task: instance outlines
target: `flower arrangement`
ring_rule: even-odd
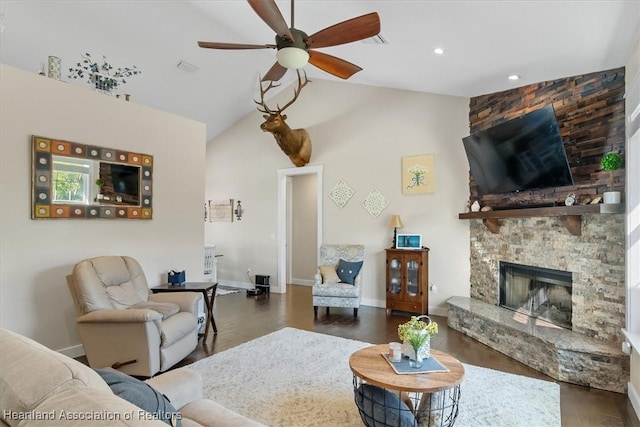
[[[116,88],[121,84],[126,84],[128,78],[142,73],[134,66],[114,69],[112,65],[108,63],[104,55],[102,64],[100,64],[93,59],[89,53],[85,53],[82,57],[82,61],[77,63],[75,67],[69,68],[69,73],[68,78],[81,79],[88,77],[87,83],[94,85],[96,89],[110,91]]]
[[[430,337],[438,333],[438,325],[425,315],[419,316],[412,316],[409,321],[398,326],[398,337],[403,341],[402,352],[409,356],[409,366],[413,368],[421,368],[424,358],[430,358]],[[427,321],[421,320],[426,318]]]
[[[438,333],[438,327],[437,323],[430,320],[427,323],[419,318],[424,317],[429,317],[425,316],[412,316],[409,322],[398,325],[398,335],[399,339],[408,341],[412,347],[417,348],[421,347],[430,337],[430,336]]]
[[[615,152],[609,152],[602,157],[601,163],[602,169],[610,172],[610,189],[613,189],[613,172],[621,167],[623,162],[623,158],[619,153]]]

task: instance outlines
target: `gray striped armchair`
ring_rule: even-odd
[[[320,272],[322,276],[322,283],[313,285],[313,297],[314,315],[317,315],[318,307],[326,307],[326,313],[329,314],[329,307],[353,308],[354,317],[357,317],[358,309],[360,304],[362,289],[362,264],[364,257],[364,245],[321,245],[320,250]]]

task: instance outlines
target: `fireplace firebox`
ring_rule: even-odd
[[[504,262],[500,262],[500,306],[522,313],[534,318],[540,318],[563,328],[572,329],[572,273],[564,271]]]

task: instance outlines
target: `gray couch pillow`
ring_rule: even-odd
[[[164,422],[169,425],[176,427],[182,427],[181,416],[166,397],[144,382],[123,373],[100,369],[94,369],[109,386],[114,394],[127,401],[152,414],[154,418]]]
[[[416,427],[417,423],[413,414],[405,402],[400,399],[398,393],[387,390],[383,388],[368,384],[362,384],[356,391],[355,397],[357,406],[365,424],[372,426],[387,426]]]
[[[337,273],[341,281],[341,282],[351,284],[353,285],[356,277],[360,271],[363,265],[363,261],[354,262],[350,262],[340,259],[338,264]]]

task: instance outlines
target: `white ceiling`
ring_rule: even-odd
[[[354,83],[467,97],[496,92],[533,83],[624,66],[636,41],[640,39],[640,0],[615,1],[507,0],[436,1],[298,0],[295,4],[295,26],[309,34],[339,22],[374,11],[379,12],[385,45],[365,41],[320,50],[359,65],[364,69],[348,80]],[[62,58],[64,81],[68,81],[66,69],[80,60],[82,52],[88,52],[98,58],[103,55],[116,67],[136,65],[144,74],[130,79],[120,92],[132,94],[132,101],[206,123],[209,140],[255,109],[253,99],[258,93],[258,76],[265,73],[275,61],[275,51],[270,49],[239,51],[200,49],[196,41],[211,41],[260,44],[274,43],[274,32],[263,23],[244,0],[209,1],[137,0],[121,1],[1,0],[2,30],[0,37],[0,58],[2,63],[35,72],[39,72],[49,54]],[[308,64],[306,70],[310,79],[338,80]],[[199,67],[197,72],[185,72],[175,67],[181,59]],[[276,1],[286,21],[290,23],[290,1]],[[436,47],[445,48],[445,54],[437,57],[432,50]],[[507,80],[509,74],[520,74],[521,80],[514,82]],[[283,80],[284,86],[296,75],[290,71]],[[89,86],[76,80],[70,84]]]

